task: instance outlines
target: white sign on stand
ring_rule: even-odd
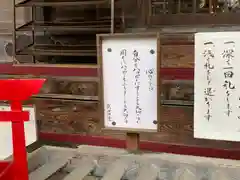
[[[0,160],[3,160],[12,155],[13,151],[12,138],[12,133],[11,122],[0,122],[0,142],[1,146],[0,151]],[[25,122],[24,121],[25,134],[26,144],[27,146],[37,141],[37,129],[35,113],[35,109],[36,108],[28,106],[30,107],[23,107],[23,110],[28,111],[29,111],[29,121]],[[6,105],[0,105],[0,111],[10,111],[10,107]]]
[[[158,129],[158,116],[159,98],[158,79],[159,69],[158,38],[157,34],[151,35],[135,35],[123,34],[119,35],[100,35],[99,39],[100,44],[98,49],[99,57],[101,84],[100,92],[102,93],[102,108],[104,123],[104,127],[108,129],[123,130],[155,131]]]
[[[240,32],[210,32],[208,33],[197,33],[195,36],[195,72],[194,85],[195,89],[194,110],[194,137],[197,138],[234,141],[240,141],[240,68]]]

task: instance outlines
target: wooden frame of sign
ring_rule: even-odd
[[[100,112],[101,116],[101,124],[104,130],[116,130],[125,131],[128,135],[132,135],[134,136],[140,132],[157,132],[159,128],[160,106],[160,37],[159,33],[127,33],[122,34],[101,34],[97,35],[98,68],[98,74],[100,78],[99,87]],[[106,98],[110,101],[110,99],[115,99],[115,101],[122,100],[118,103],[118,107],[114,106],[114,108],[110,107],[111,104],[106,104]],[[128,77],[132,78],[130,82],[126,83],[131,91],[126,99],[127,89],[124,85],[124,78],[127,82]],[[129,115],[124,114],[126,109],[126,100],[132,110]],[[127,125],[129,120],[125,122],[126,118],[133,119],[133,115],[136,119],[131,121],[131,125]],[[109,82],[113,76],[114,80],[108,84],[105,78],[108,78]],[[104,72],[104,68],[110,71],[111,77],[109,80],[109,72]],[[122,103],[123,110],[119,110],[119,103]],[[106,88],[111,86],[116,88],[107,88],[108,95],[105,94]],[[139,88],[143,93],[144,95],[139,96]],[[148,83],[142,87],[141,89],[140,83]],[[113,113],[115,107],[115,117],[111,118]],[[119,62],[116,67],[112,62]],[[115,73],[122,73],[118,76],[114,76]],[[144,117],[142,121],[139,120],[139,113],[141,118]],[[123,91],[122,93],[117,93],[120,92],[120,85]],[[124,77],[124,71],[128,76]],[[131,71],[126,70],[130,67],[131,67]],[[141,101],[146,101],[146,103],[141,103]],[[139,108],[138,104],[141,104],[141,108]],[[120,119],[117,121],[112,119]],[[154,103],[149,103],[150,101]],[[138,73],[138,77],[136,73]],[[142,123],[142,125],[138,124]]]

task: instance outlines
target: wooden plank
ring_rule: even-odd
[[[41,166],[45,164],[49,158],[49,154],[48,150],[44,147],[42,147],[36,150],[31,153],[28,154],[28,169],[29,173],[33,172],[36,169]]]
[[[40,131],[44,132],[53,133],[76,134],[78,133],[81,134],[85,133],[100,134],[101,130],[100,128],[98,106],[98,102],[82,102],[70,100],[62,100],[40,99],[35,99],[28,103],[32,103],[35,104],[37,110],[36,115],[39,125]]]
[[[29,179],[32,180],[45,180],[51,176],[66,165],[69,159],[63,158],[64,159],[60,159],[50,162],[49,162],[45,164],[31,173],[29,175]]]
[[[225,27],[234,26],[240,22],[238,18],[235,18],[237,14],[233,13],[216,13],[214,16],[210,13],[199,13],[191,14],[191,16],[188,15],[188,13],[181,13],[177,15],[175,14],[160,14],[149,17],[151,18],[151,25],[155,27],[161,27],[165,26],[170,27],[177,29],[176,27],[180,26],[193,27],[199,27],[209,29],[209,28],[213,29],[214,28],[215,31],[221,31],[225,30],[221,27],[221,25],[225,25]],[[194,30],[191,31],[193,32],[200,31],[200,29]],[[216,28],[213,27],[212,28],[212,24],[214,24]]]
[[[96,166],[95,163],[94,163],[92,158],[84,158],[84,159],[80,161],[77,167],[78,168],[76,168],[66,176],[63,180],[81,180],[85,178],[95,167]]]
[[[162,53],[161,58],[162,56],[162,62],[161,60],[162,65],[161,66],[165,68],[193,68],[194,66],[194,45],[176,45],[172,44],[174,45],[163,45],[162,48]]]
[[[110,166],[106,171],[106,173],[103,177],[102,180],[121,180],[122,177],[127,169],[129,165],[129,161],[128,161],[125,159],[120,159],[116,161],[112,164]]]
[[[40,94],[32,96],[32,97],[39,98],[45,98],[56,99],[71,100],[87,101],[98,101],[98,97],[96,96],[89,96],[75,95],[71,95],[53,94],[50,93],[46,94]]]
[[[125,139],[125,134],[120,132],[102,131],[100,125],[100,118],[98,114],[98,103],[90,103],[74,101],[64,100],[38,99],[35,99],[30,102],[36,104],[37,113],[36,115],[39,122],[39,127],[41,132],[51,133],[66,134],[84,134],[95,135],[108,136],[120,139]],[[154,141],[158,142],[160,141],[170,143],[180,143],[184,141],[186,135],[192,135],[193,129],[193,117],[192,119],[193,111],[193,107],[184,107],[186,108],[175,106],[163,106],[161,109],[162,120],[160,124],[160,133],[146,134],[140,134],[141,138],[148,141]]]
[[[161,109],[161,119],[162,119],[159,125],[160,125],[160,132],[165,133],[177,134],[183,137],[186,133],[193,132],[192,127],[193,129],[193,108],[191,107],[171,106],[162,106]]]
[[[79,81],[78,79],[72,78],[70,79],[54,77],[48,77],[46,82],[41,90],[40,94],[49,94],[47,93],[56,94],[74,95],[89,96],[97,96],[98,94],[97,90],[98,88],[98,83],[93,81],[89,81],[83,80]]]
[[[127,133],[126,136],[126,149],[129,151],[134,151],[132,152],[137,151],[139,150],[140,139],[139,134],[139,133]]]
[[[138,173],[138,178],[137,176],[136,180],[156,180],[158,176],[158,170],[157,168],[152,166],[153,165],[145,165],[141,167]]]
[[[177,100],[161,100],[161,104],[163,105],[176,106],[176,105],[183,106],[193,106],[194,102],[192,101]]]

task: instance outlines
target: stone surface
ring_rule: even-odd
[[[154,153],[130,154],[124,150],[105,147],[83,146],[73,149],[67,148],[45,147],[43,155],[46,156],[46,149],[49,157],[45,164],[37,168],[34,173],[38,172],[39,174],[43,175],[45,171],[41,173],[41,169],[55,163],[54,167],[59,162],[59,169],[54,168],[54,173],[47,172],[52,176],[47,180],[62,180],[66,179],[71,180],[109,180],[107,179],[116,180],[140,180],[144,179],[172,180],[233,180],[240,179],[240,165],[239,161],[223,159],[209,158],[181,155],[176,155],[164,153]],[[69,159],[66,165],[62,167],[62,162],[67,156],[68,155]],[[102,171],[97,173],[96,169],[102,168]],[[71,176],[71,172],[75,172],[75,176]],[[46,180],[40,178],[40,175],[37,179]],[[34,166],[29,168],[34,169]],[[37,151],[40,153],[43,151]],[[37,163],[31,165],[36,165]]]

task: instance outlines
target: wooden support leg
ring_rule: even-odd
[[[139,134],[137,133],[127,133],[126,140],[126,147],[128,151],[138,151],[139,149]]]

